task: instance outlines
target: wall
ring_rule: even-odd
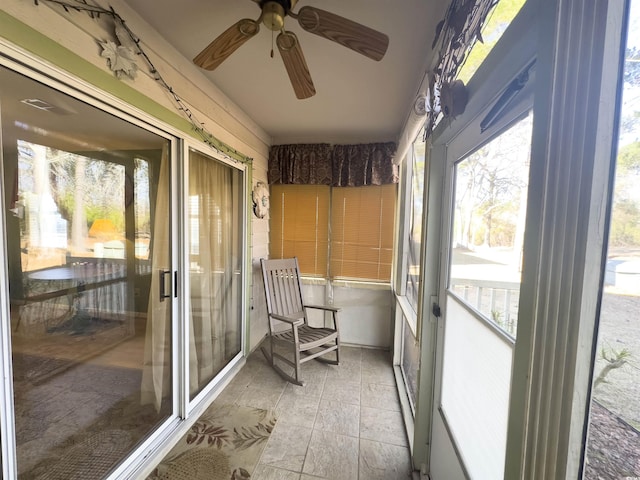
[[[135,80],[128,79],[116,80],[101,54],[102,48],[99,43],[114,39],[113,25],[108,15],[93,19],[85,12],[65,12],[61,7],[43,2],[36,6],[33,2],[21,0],[2,0],[0,15],[0,37],[23,50],[80,78],[154,116],[189,133],[189,124],[181,117],[172,97],[152,76],[143,62],[138,62],[139,70]],[[107,9],[110,5],[124,19],[127,25],[141,40],[141,46],[167,83],[171,86],[206,129],[218,139],[244,155],[253,159],[252,186],[258,181],[266,182],[268,148],[271,140],[267,133],[217,89],[190,60],[183,57],[121,0],[102,3]],[[256,276],[259,272],[257,259],[268,254],[268,219],[258,219],[251,214],[250,239],[254,259],[252,263],[254,274],[250,291],[250,344],[253,348],[266,332],[266,321],[261,281]]]
[[[390,286],[357,284],[356,283],[348,284],[341,282],[329,289],[326,285],[303,284],[303,297],[306,304],[331,304],[342,309],[339,314],[340,339],[342,343],[387,349],[391,347],[393,310],[392,311],[393,297]]]

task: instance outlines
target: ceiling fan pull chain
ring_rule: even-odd
[[[270,55],[271,58],[274,58],[274,47],[273,49],[274,41],[274,32],[272,29],[272,41]]]

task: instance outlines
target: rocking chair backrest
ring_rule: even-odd
[[[280,315],[304,317],[306,322],[306,317],[303,306],[301,284],[297,257],[286,259],[275,259],[271,260],[261,259],[261,265],[262,269],[268,314],[276,314]],[[273,333],[273,320],[269,315],[269,325],[270,333]]]

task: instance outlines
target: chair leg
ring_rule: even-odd
[[[294,350],[295,372],[295,377],[296,381],[295,383],[299,385],[303,385],[303,383],[301,377],[300,355],[300,350],[294,346]]]
[[[300,386],[305,386],[305,382],[301,380],[297,379],[292,376],[288,374],[278,365],[274,363],[273,365],[272,365],[274,369],[282,378],[290,383]]]
[[[299,352],[297,352],[295,373],[295,377],[285,372],[276,362],[276,356],[273,352],[273,342],[270,338],[270,348],[268,349],[263,345],[260,347],[263,354],[274,370],[285,380],[291,383],[301,386],[305,386],[305,382],[301,378],[299,356]]]
[[[336,343],[336,349],[334,350],[336,355],[336,360],[333,360],[322,357],[324,356],[319,356],[314,359],[320,362],[335,365],[339,365],[339,358],[340,360],[339,353],[340,345],[338,341]],[[324,345],[327,346],[329,345]]]
[[[273,348],[271,339],[269,339],[270,344],[271,344],[269,349],[265,348],[265,346],[261,344],[260,348],[264,356],[269,363],[273,366],[274,366]]]

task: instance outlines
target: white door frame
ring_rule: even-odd
[[[534,124],[524,260],[520,306],[518,339],[514,362],[509,417],[505,478],[552,478],[575,479],[581,476],[594,354],[595,333],[603,271],[613,178],[620,71],[622,63],[621,40],[624,33],[626,1],[622,0],[606,2],[584,2],[580,0],[530,0],[530,25],[522,25],[521,36],[531,26],[532,58],[536,57]],[[434,409],[432,480],[469,478],[460,465],[440,468],[437,464],[457,456],[453,446],[446,450],[438,448],[437,436],[448,436]],[[436,132],[432,154],[434,161],[444,162],[450,142],[464,128],[457,125],[473,122],[466,118]],[[490,74],[484,72],[483,80],[476,90],[472,80],[469,86],[471,108],[474,98],[495,98],[479,92],[491,88]],[[501,59],[522,48],[514,43]],[[437,378],[442,379],[441,355],[438,354]],[[439,404],[441,386],[437,382],[435,398]],[[502,61],[490,66],[501,70]],[[439,228],[448,224],[444,217]],[[446,248],[438,244],[432,248]]]
[[[449,227],[451,223],[454,163],[465,155],[488,141],[531,108],[534,79],[530,78],[525,87],[513,100],[504,114],[494,125],[481,134],[480,123],[500,96],[507,85],[523,71],[535,58],[536,34],[535,9],[528,2],[521,11],[469,83],[469,102],[464,113],[452,121],[443,121],[433,134],[430,154],[429,191],[426,249],[425,259],[430,265],[423,265],[425,289],[433,292],[431,298],[436,300],[440,307],[442,316],[436,320],[429,303],[428,308],[431,324],[436,325],[432,332],[429,348],[435,349],[435,380],[433,400],[430,453],[430,473],[433,480],[449,480],[469,478],[441,409],[443,363],[444,327],[446,320],[446,283],[449,265]]]

